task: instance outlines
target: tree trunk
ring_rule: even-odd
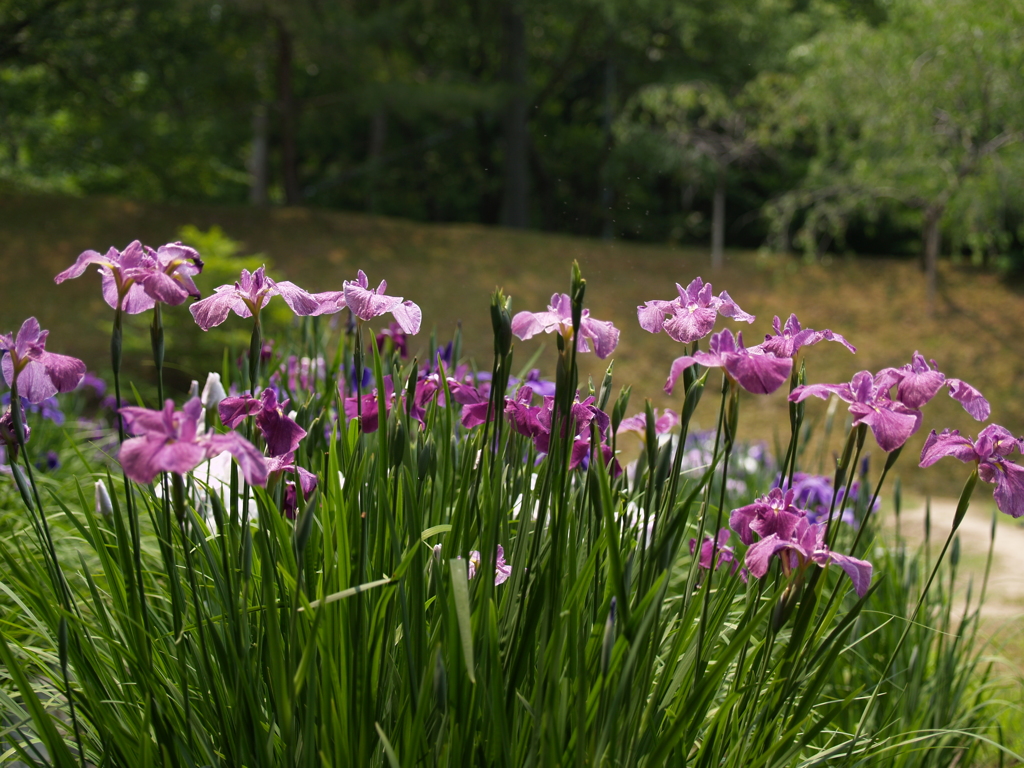
[[[267,107],[265,103],[259,103],[254,109],[252,125],[253,134],[251,150],[249,161],[250,187],[249,201],[253,206],[266,206],[268,202],[268,171],[269,125]]]
[[[926,312],[929,317],[934,316],[936,307],[938,274],[938,263],[941,241],[941,235],[939,225],[944,206],[938,205],[932,205],[925,210],[923,230],[924,250],[924,261],[926,281]]]
[[[521,0],[508,0],[503,15],[506,80],[510,90],[504,116],[505,162],[505,185],[502,212],[502,224],[514,228],[527,228],[529,223],[529,211],[527,65],[526,35]]]
[[[601,200],[602,214],[604,219],[602,233],[603,239],[610,240],[614,238],[614,224],[612,207],[614,202],[614,194],[610,171],[610,164],[613,141],[612,129],[615,111],[616,71],[613,58],[609,55],[605,60],[604,75],[604,104],[603,127],[605,150],[605,158],[601,172],[602,188]],[[607,43],[611,44],[612,38],[610,34]]]
[[[724,265],[724,244],[725,222],[726,188],[727,173],[725,165],[720,163],[716,170],[716,184],[713,199],[712,230],[712,251],[711,258],[713,270],[720,270]]]
[[[381,159],[385,149],[388,123],[388,117],[386,107],[382,104],[375,111],[371,120],[368,154],[368,177],[367,210],[371,213],[379,213],[378,189],[382,167]]]
[[[286,205],[298,205],[301,201],[301,191],[298,174],[297,143],[297,107],[293,91],[293,46],[291,34],[280,19],[276,21],[278,46],[277,69],[278,103],[281,120],[282,173]]]

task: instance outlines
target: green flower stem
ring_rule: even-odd
[[[695,555],[692,559],[684,597],[685,604],[684,611],[688,608],[694,592],[699,572],[699,548],[702,544],[706,526],[706,519],[710,503],[713,483],[709,482],[705,489],[698,524]],[[728,376],[723,373],[722,394],[714,447],[712,457],[712,465],[717,461],[726,419],[727,404],[730,390]],[[695,686],[699,680],[701,671],[700,661],[703,657],[705,639],[706,609],[706,603],[702,608],[702,618],[698,630],[698,639],[696,651],[697,673],[694,678]],[[710,579],[706,586],[706,593],[710,593]]]
[[[852,484],[854,473],[851,469],[856,467],[864,444],[868,425],[860,424],[852,429],[848,437],[842,457],[838,463],[833,482],[833,492],[825,532],[825,542],[830,547],[834,542],[836,535],[832,528],[840,486],[845,486],[841,508],[845,507]]]
[[[260,367],[262,352],[262,343],[261,322],[260,315],[256,313],[250,344],[249,357],[249,371],[250,390],[253,397],[257,397],[257,391],[260,373]]]
[[[157,378],[158,403],[159,407],[163,407],[164,397],[163,374],[165,348],[164,341],[164,330],[162,322],[162,304],[158,301],[154,307],[152,324],[150,329],[152,349]]]
[[[889,471],[898,459],[902,451],[904,446],[900,446],[889,454],[886,462],[881,473],[870,501],[865,511],[864,518],[860,524],[852,545],[850,549],[850,555],[854,556],[859,543],[867,526],[867,522],[879,497],[880,491]]]
[[[728,404],[726,408],[725,448],[722,469],[720,493],[715,525],[711,533],[713,543],[707,578],[705,582],[700,630],[701,636],[707,623],[710,605],[712,580],[716,571],[716,560],[719,553],[718,544],[718,533],[722,526],[722,519],[726,498],[726,489],[729,463],[735,442],[735,434],[738,422],[739,396],[739,389],[735,381],[728,379]],[[698,641],[697,660],[697,670],[703,672],[701,653],[703,646],[703,637]],[[700,552],[703,542],[703,532],[701,532],[693,555],[699,566]]]
[[[783,463],[780,469],[780,478],[788,478],[788,487],[792,487],[798,453],[799,439],[799,433],[804,421],[805,406],[803,402],[798,403],[790,402],[789,407],[791,430],[791,437]],[[805,363],[801,362],[799,370],[794,359],[794,365],[790,380],[790,394],[798,386],[806,382],[806,372]]]
[[[16,438],[35,503],[36,514],[33,519],[39,538],[49,556],[47,566],[55,590],[58,594],[64,613],[61,617],[59,627],[59,653],[64,692],[69,704],[69,712],[72,722],[80,764],[85,768],[85,757],[72,689],[67,666],[68,653],[67,648],[68,618],[78,612],[71,591],[59,562],[49,525],[38,490],[31,461],[26,447],[25,426],[22,420],[20,398],[17,387],[17,376],[12,379],[10,407],[14,425]],[[16,470],[16,464],[12,461],[12,470]]]
[[[915,622],[947,552],[962,521],[969,507],[970,499],[979,477],[977,466],[964,485],[957,507],[952,526],[941,551],[932,569],[912,614],[907,618],[904,629],[888,660],[878,676],[878,681],[858,723],[857,728],[846,755],[847,762],[851,757],[883,684],[888,678],[889,672],[904,644]]]
[[[141,538],[138,518],[130,481],[126,474],[121,470],[124,481],[125,495],[135,572],[131,577],[135,582],[139,603],[139,609],[145,630],[149,630],[149,617],[146,608],[146,600],[141,555]],[[124,444],[125,438],[124,421],[120,411],[122,404],[120,378],[123,343],[123,310],[120,301],[115,311],[111,342],[111,363],[115,389],[116,418],[120,443]]]
[[[11,406],[16,438],[31,490],[36,514],[32,518],[37,528],[37,534],[49,557],[48,565],[55,590],[61,599],[62,606],[70,613],[71,607],[71,593],[59,563],[49,525],[35,479],[33,467],[26,447],[25,432],[16,377],[11,384]],[[12,460],[12,471],[16,468]]]

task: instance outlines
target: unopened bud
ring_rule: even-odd
[[[105,484],[102,480],[95,481],[95,510],[98,516],[109,517],[113,515],[113,508],[111,499],[107,488]]]
[[[496,289],[492,296],[490,311],[491,311],[492,326],[494,337],[494,350],[496,358],[502,359],[509,354],[512,342],[511,315],[511,297],[505,297],[501,289]]]
[[[219,403],[227,397],[219,373],[210,372],[202,391],[201,398],[203,404],[208,410],[215,410]]]

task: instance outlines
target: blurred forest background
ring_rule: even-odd
[[[429,222],[470,222],[617,239],[711,245],[718,262],[724,246],[794,251],[812,260],[830,253],[922,257],[933,297],[935,264],[940,257],[1009,269],[1024,265],[1024,4],[1010,0],[416,0],[0,0],[0,185],[5,189],[116,196],[151,202],[299,205],[378,213]]]

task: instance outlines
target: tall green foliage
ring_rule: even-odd
[[[881,579],[859,599],[838,567],[779,567],[748,581],[737,567],[704,568],[686,544],[722,528],[730,511],[729,471],[740,420],[736,383],[723,379],[718,423],[708,463],[683,470],[690,421],[712,372],[686,369],[680,433],[675,441],[658,441],[649,402],[643,458],[634,472],[621,474],[603,458],[599,424],[593,421],[588,467],[573,469],[576,346],[560,335],[547,455],[502,417],[464,428],[446,369],[436,380],[443,397],[416,414],[416,391],[429,380],[386,345],[364,352],[365,321],[355,320],[354,334],[335,342],[310,318],[292,351],[314,362],[337,349],[319,377],[279,380],[307,433],[293,459],[318,475],[319,488],[286,517],[284,476],[250,489],[235,470],[217,482],[212,468],[172,475],[159,489],[97,473],[111,489],[111,502],[96,502],[77,476],[62,489],[37,481],[27,452],[13,469],[24,521],[1,543],[0,711],[11,753],[31,764],[137,766],[668,765],[725,766],[870,765],[921,747],[927,765],[955,750],[968,760],[995,729],[986,688],[977,683],[976,611],[949,640],[950,614],[931,615],[944,601],[928,589],[938,573],[943,590],[954,576],[942,560],[921,572],[919,557],[879,561]],[[497,290],[490,305],[495,344],[487,408],[498,413],[513,372],[511,301]],[[369,432],[368,411],[349,419],[339,395],[362,386],[347,379],[353,367],[407,395],[390,403],[371,393],[357,402],[379,408],[377,429]],[[856,428],[836,466],[835,488],[852,479],[866,428]],[[628,389],[613,401],[611,367],[594,396],[618,427],[627,408]],[[570,288],[573,339],[579,334],[586,283],[575,269]],[[793,404],[793,441],[782,471],[795,469],[803,409]],[[863,533],[833,533],[835,551],[856,551]],[[935,720],[933,690],[948,721]],[[938,633],[917,625],[937,621]]]

